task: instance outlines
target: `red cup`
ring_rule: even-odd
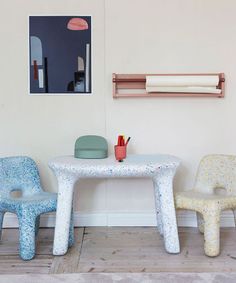
[[[119,162],[124,161],[122,160],[126,158],[126,146],[121,146],[115,145],[114,148],[116,160],[121,161]]]

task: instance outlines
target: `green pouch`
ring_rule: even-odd
[[[74,156],[75,158],[88,159],[100,159],[107,158],[108,156],[108,145],[106,139],[100,136],[92,135],[85,135],[87,136],[82,136],[77,139],[75,145]]]

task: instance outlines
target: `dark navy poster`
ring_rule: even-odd
[[[30,88],[30,94],[91,94],[92,85],[91,70],[91,16],[29,16],[29,48],[30,52],[29,56]]]

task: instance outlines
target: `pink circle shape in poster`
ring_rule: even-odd
[[[81,18],[74,18],[70,19],[67,25],[67,28],[70,30],[86,30],[88,29],[88,25],[87,21]]]

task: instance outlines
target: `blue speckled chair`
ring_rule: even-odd
[[[40,214],[56,211],[57,201],[57,194],[55,193],[44,192],[41,187],[39,173],[35,162],[29,157],[20,156],[18,157],[12,157],[0,158],[0,231],[1,233],[3,218],[5,212],[11,212],[16,214],[19,221],[20,255],[23,260],[31,260],[35,255],[35,237],[38,231],[40,219]],[[69,246],[73,245],[73,224],[71,220],[70,236],[69,239]],[[18,191],[22,192],[20,197],[14,197],[12,192]]]

